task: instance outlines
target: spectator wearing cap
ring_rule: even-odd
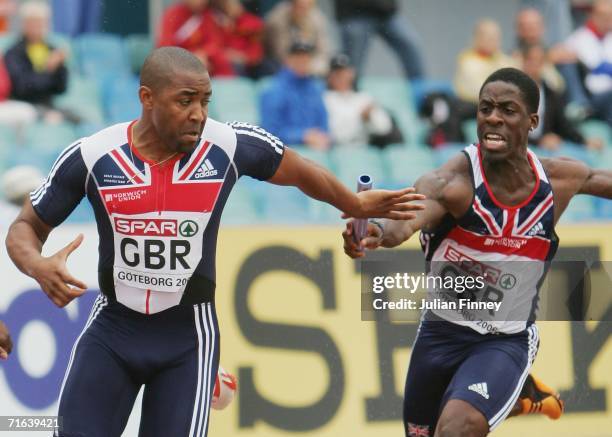
[[[65,65],[66,53],[63,49],[57,49],[48,43],[47,39],[51,15],[50,7],[45,3],[38,1],[29,1],[22,4],[20,11],[22,30],[21,28],[22,38],[5,53],[5,62],[12,84],[12,98],[39,105],[46,111],[52,107],[52,97],[64,93],[66,89],[68,77],[68,71]]]
[[[330,45],[330,39],[327,20],[321,10],[317,7],[316,0],[285,0],[274,7],[265,18],[264,48],[270,65],[269,69],[273,71],[280,66],[288,53],[292,43],[298,41],[310,43],[314,48],[312,55],[312,73],[319,76],[325,76],[331,54]]]
[[[325,104],[328,114],[331,138],[333,145],[357,147],[369,144],[371,135],[383,136],[389,134],[393,127],[391,119],[384,109],[377,105],[371,96],[363,92],[354,91],[356,72],[347,55],[341,54],[332,58],[327,79],[328,88],[324,95]]]
[[[314,47],[310,44],[302,42],[294,42],[289,49],[289,53],[285,58],[284,67],[272,78],[269,87],[260,95],[260,114],[262,127],[277,136],[285,143],[291,145],[297,145],[304,144],[314,149],[321,150],[327,150],[331,143],[329,134],[327,113],[323,99],[324,84],[312,75],[312,62]]]

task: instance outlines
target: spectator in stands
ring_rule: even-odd
[[[590,104],[580,77],[576,55],[563,44],[554,44],[548,51],[548,62],[544,69],[543,74],[548,85],[557,92],[566,92],[568,103],[566,113],[574,120],[583,120],[590,111]],[[515,53],[515,58],[520,59],[522,49],[534,45],[541,45],[546,46],[544,39],[546,28],[542,14],[537,8],[526,8],[519,11],[516,17],[515,25],[517,41],[517,49]]]
[[[517,42],[517,48],[513,55],[520,61],[522,60],[522,50],[530,46],[539,45],[545,46],[544,40],[545,28],[544,20],[540,12],[534,8],[526,8],[519,11],[515,20],[515,26]],[[547,62],[542,73],[544,76],[547,84],[557,92],[563,92],[565,89],[565,82],[554,66],[552,62]],[[552,60],[555,53],[556,48],[548,49],[547,59]],[[562,48],[562,51],[568,52]]]
[[[67,87],[68,71],[64,63],[66,59],[66,54],[64,50],[54,48],[47,40],[51,15],[50,7],[45,3],[38,1],[29,1],[22,4],[20,8],[21,26],[21,39],[5,53],[5,62],[12,85],[11,95],[13,99],[36,104],[47,120],[59,121],[64,118],[61,113],[53,109],[52,97],[64,93]]]
[[[478,101],[480,87],[487,77],[498,69],[514,65],[515,61],[500,50],[501,39],[501,30],[498,23],[490,19],[483,19],[476,24],[473,36],[473,46],[460,54],[456,74],[454,80],[454,87],[458,98],[465,102],[470,103],[472,107],[469,111],[473,117],[476,113],[475,107]]]
[[[339,20],[343,50],[353,60],[358,76],[361,76],[371,36],[378,34],[385,41],[398,57],[402,65],[406,77],[410,79],[419,79],[424,76],[424,72],[422,51],[416,34],[405,17],[399,15],[398,0],[335,0],[336,19]]]
[[[277,136],[285,143],[291,145],[305,144],[316,150],[325,150],[330,147],[331,141],[329,134],[327,114],[323,100],[323,84],[317,79],[312,76],[312,67],[314,47],[308,43],[298,41],[292,44],[285,59],[285,67],[278,72],[272,79],[269,88],[260,95],[260,114],[262,127]]]
[[[217,22],[224,31],[223,38],[225,54],[232,64],[234,72],[254,78],[259,77],[259,69],[263,56],[263,35],[264,23],[259,17],[246,11],[239,0],[212,0],[212,6],[217,11],[215,15]]]
[[[312,73],[321,76],[326,74],[330,56],[330,39],[327,20],[316,4],[316,0],[285,0],[274,7],[266,17],[264,42],[270,71],[274,71],[278,69],[287,55],[290,47],[296,41],[308,43],[314,47],[312,55]]]
[[[20,102],[16,100],[9,100],[11,93],[11,80],[3,60],[0,58],[0,125],[7,126],[13,128],[18,136],[22,136],[24,127],[37,120],[38,113],[32,104],[25,102]]]
[[[575,53],[580,62],[586,69],[585,87],[591,97],[591,103],[595,116],[602,119],[612,126],[612,0],[595,0],[592,13],[588,21],[571,35],[566,42],[566,46]]]
[[[37,112],[33,105],[28,103],[14,100],[8,100],[11,93],[11,81],[2,59],[0,59],[0,125],[4,125],[13,128],[18,135],[23,134],[23,129],[27,124],[35,121],[37,117]]]
[[[529,139],[531,143],[548,150],[557,150],[565,141],[577,144],[586,144],[588,148],[599,149],[603,146],[602,142],[596,139],[590,139],[586,140],[566,117],[563,109],[565,105],[562,96],[549,86],[544,75],[547,63],[547,56],[546,49],[540,45],[525,46],[521,52],[522,60],[522,69],[540,86],[540,103],[538,111],[540,119],[539,125],[529,133]]]
[[[242,0],[242,4],[245,6],[248,11],[261,17],[265,16],[266,14],[282,0]]]
[[[10,27],[10,22],[12,17],[17,10],[17,6],[15,0],[0,0],[0,34],[4,33],[9,31]]]
[[[546,47],[553,47],[566,39],[573,30],[573,25],[572,21],[570,0],[521,0],[521,9],[536,9],[546,20],[545,31],[539,44],[543,44]],[[550,54],[553,55],[552,51]]]
[[[593,0],[571,0],[571,11],[574,27],[579,27],[583,25],[588,19],[592,9]]]
[[[215,77],[222,76],[234,76],[234,72],[231,61],[225,52],[223,38],[224,31],[218,24],[214,17],[213,12],[209,7],[209,0],[182,0],[167,8],[163,14],[161,20],[158,46],[178,46],[190,51],[200,58],[207,67],[211,76]]]
[[[356,72],[347,55],[341,54],[332,58],[330,65],[330,71],[327,78],[328,89],[325,93],[324,100],[328,115],[330,132],[333,144],[337,146],[364,146],[370,143],[370,138],[372,134],[380,136],[387,135],[391,132],[393,127],[391,119],[384,109],[378,106],[371,96],[362,92],[354,91]]]

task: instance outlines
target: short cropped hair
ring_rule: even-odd
[[[140,73],[140,86],[146,86],[155,91],[159,90],[169,83],[173,74],[180,71],[186,71],[205,74],[209,74],[203,63],[192,53],[182,48],[169,46],[155,49],[146,58]]]
[[[540,94],[539,88],[535,81],[528,76],[527,74],[515,68],[502,68],[492,73],[485,81],[480,89],[479,96],[481,95],[484,88],[488,83],[499,81],[509,83],[515,85],[521,92],[528,109],[530,113],[538,113]]]

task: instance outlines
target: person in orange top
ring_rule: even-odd
[[[226,55],[230,60],[236,73],[256,78],[259,74],[258,68],[263,58],[263,39],[264,21],[257,16],[246,11],[240,0],[212,0],[211,5],[216,11],[215,15],[217,22],[224,30],[223,38]]]
[[[216,21],[212,11],[209,7],[209,0],[184,0],[169,7],[165,10],[161,19],[159,36],[157,46],[176,46],[181,47],[193,53],[207,66],[211,76],[233,76],[234,72],[231,62],[224,49],[223,36],[223,30]]]

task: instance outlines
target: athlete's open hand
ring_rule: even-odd
[[[40,285],[42,289],[57,307],[64,307],[75,298],[80,296],[85,293],[87,286],[81,281],[75,278],[68,272],[66,264],[67,259],[70,254],[79,247],[83,240],[83,235],[79,234],[74,240],[62,249],[50,257],[43,257],[32,267],[32,276]]]
[[[414,187],[409,187],[401,190],[370,190],[357,193],[359,204],[356,210],[343,215],[344,218],[352,217],[357,218],[387,218],[397,220],[409,220],[415,218],[415,214],[411,211],[421,210],[425,207],[421,204],[412,202],[418,200],[424,200],[425,196],[421,194],[416,194]]]
[[[6,360],[12,349],[12,342],[9,333],[8,329],[4,323],[0,320],[0,359]]]
[[[361,240],[360,244],[356,244],[354,237],[354,231],[353,220],[347,222],[346,228],[342,234],[344,241],[344,250],[347,255],[352,258],[361,258],[365,256],[365,249],[373,250],[377,248],[381,245],[383,234],[382,229],[378,226],[371,223],[368,223],[366,236]]]

